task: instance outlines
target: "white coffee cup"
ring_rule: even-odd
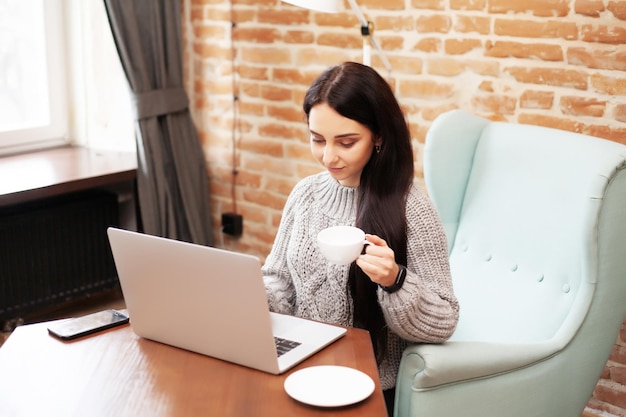
[[[362,251],[365,244],[370,244],[365,239],[365,235],[364,231],[356,227],[348,226],[335,226],[324,229],[318,233],[317,238],[318,246],[324,257],[330,262],[339,265],[348,265],[358,258]]]

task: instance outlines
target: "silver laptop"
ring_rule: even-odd
[[[260,260],[253,256],[109,227],[108,235],[124,298],[134,332],[142,337],[273,374],[284,372],[344,335],[347,329],[336,326],[270,312],[262,277]]]

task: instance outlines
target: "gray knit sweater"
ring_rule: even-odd
[[[358,189],[342,186],[326,172],[304,178],[294,188],[286,203],[274,245],[262,268],[270,309],[277,312],[344,326],[353,325],[353,308],[351,295],[347,285],[349,266],[338,266],[327,262],[321,254],[316,243],[316,235],[322,229],[336,225],[355,225]],[[395,386],[399,364],[403,350],[411,342],[441,343],[452,334],[458,319],[458,303],[454,295],[451,282],[445,233],[435,210],[427,196],[418,188],[413,186],[408,196],[406,211],[408,225],[407,274],[403,287],[392,294],[378,288],[378,298],[388,326],[388,352],[379,367],[382,389],[388,389]]]

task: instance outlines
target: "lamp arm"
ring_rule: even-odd
[[[384,52],[374,37],[370,32],[369,37],[371,44],[375,47],[379,54],[383,63],[387,70],[390,76],[392,70],[391,65],[386,56]],[[369,28],[369,23],[366,19],[356,1],[357,0],[348,0],[353,11],[357,17],[360,23],[362,28]]]
[[[387,70],[389,76],[391,75],[392,67],[385,54],[381,47],[379,45],[375,38],[371,34],[370,38],[371,42],[377,50],[383,63]]]

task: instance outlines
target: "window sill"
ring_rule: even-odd
[[[0,207],[37,200],[58,195],[100,187],[104,187],[136,179],[137,162],[135,153],[125,152],[98,150],[75,146],[67,146],[58,148],[15,155],[0,157]]]

